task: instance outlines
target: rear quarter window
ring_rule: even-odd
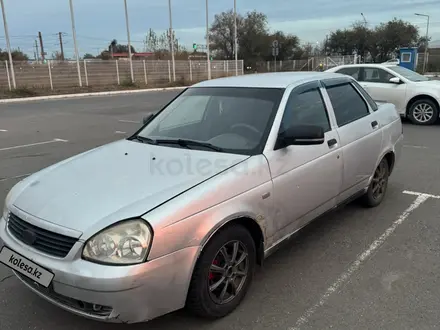
[[[378,110],[378,106],[377,104],[364,88],[358,83],[356,81],[352,81],[352,83],[358,90],[366,100],[369,105],[373,111],[377,111]]]

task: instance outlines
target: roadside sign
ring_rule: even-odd
[[[278,40],[274,40],[272,44],[273,48],[278,48],[279,47],[279,43]]]

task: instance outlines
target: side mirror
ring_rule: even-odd
[[[150,115],[144,117],[143,120],[143,125],[147,124],[154,116],[156,114],[153,113],[149,114]]]
[[[401,82],[401,80],[397,77],[394,77],[390,78],[389,82],[396,84],[400,84]]]
[[[291,127],[279,135],[278,141],[281,145],[285,147],[291,145],[317,145],[325,143],[325,135],[323,128],[319,126],[311,125],[299,125]]]

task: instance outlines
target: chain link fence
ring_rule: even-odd
[[[426,67],[425,66],[426,73],[439,73],[440,71],[440,50],[438,49],[433,49],[432,51],[428,51],[428,56],[427,60]],[[418,56],[417,71],[422,72],[424,64],[425,58],[424,53],[419,53]]]
[[[256,72],[299,71],[318,71],[321,63],[324,70],[337,66],[342,65],[359,63],[359,57],[355,55],[349,56],[317,56],[306,59],[279,61],[269,61],[257,63],[255,70]],[[434,52],[428,53],[428,56],[426,68],[426,74],[433,73],[440,73],[440,51]],[[418,53],[418,60],[417,71],[422,72],[424,60],[425,60],[423,53]]]
[[[43,89],[65,91],[79,86],[103,88],[111,86],[128,86],[132,84],[131,77],[129,60],[108,60],[104,61],[90,60],[80,60],[80,74],[78,70],[76,61],[49,61],[45,63],[14,62],[16,88]],[[133,67],[134,81],[136,85],[148,87],[163,86],[177,84],[181,85],[194,83],[208,79],[208,66],[207,61],[175,61],[175,80],[171,60],[133,60]],[[225,61],[219,61],[215,60],[210,62],[211,66],[211,79],[236,75],[236,64],[235,60]],[[7,90],[14,90],[11,66],[6,62],[0,62],[0,89]],[[243,61],[239,59],[237,71],[239,75],[243,75]]]
[[[336,66],[340,65],[357,63],[357,57],[354,55],[350,56],[319,56],[311,57],[307,59],[292,60],[278,61],[273,61],[261,62],[257,63],[256,72],[265,72],[288,71],[317,71],[322,63],[322,65],[324,70]]]

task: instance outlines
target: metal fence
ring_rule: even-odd
[[[78,74],[76,61],[49,61],[45,64],[41,63],[17,62],[13,63],[17,88],[36,88],[56,90],[61,90],[80,86],[80,79],[83,86],[92,87],[100,87],[124,85],[131,85],[130,65],[128,61],[120,60],[107,60],[103,61],[89,60],[81,60],[80,65],[80,74]],[[206,60],[202,61],[175,61],[175,81],[173,75],[172,62],[168,60],[138,61],[133,60],[133,67],[135,84],[149,86],[161,86],[176,83],[189,84],[208,79],[208,65]],[[216,78],[236,75],[236,61],[218,61],[211,61],[211,78]],[[10,64],[6,61],[0,64],[0,89],[14,89]],[[238,74],[243,75],[243,60],[238,60]]]
[[[436,51],[428,52],[426,67],[426,69],[425,67],[427,73],[439,73],[440,71],[440,50],[439,52],[437,48]],[[418,56],[417,70],[422,72],[424,62],[425,60],[424,53],[419,53]]]
[[[257,66],[255,71],[260,72],[292,71],[315,71],[319,69],[320,64],[322,64],[324,69],[327,69],[336,66],[346,64],[350,64],[357,63],[358,59],[355,54],[351,56],[319,56],[311,57],[307,59],[276,61],[258,62]]]

